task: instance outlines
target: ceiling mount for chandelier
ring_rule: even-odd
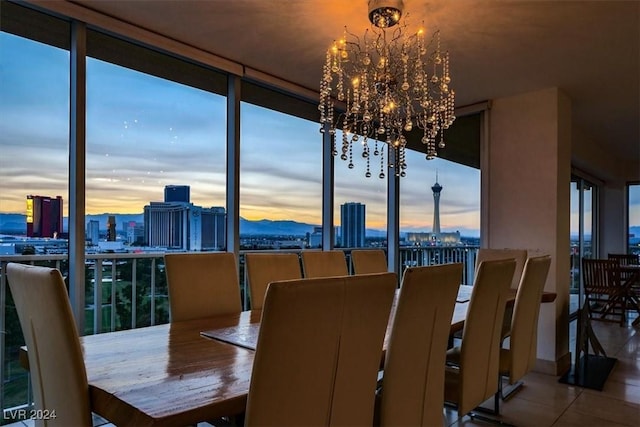
[[[372,24],[380,28],[386,28],[391,27],[397,24],[402,16],[403,6],[402,0],[398,0],[394,1],[390,0],[373,0],[368,3],[369,13],[369,19]]]
[[[421,142],[426,145],[426,159],[437,157],[437,148],[444,148],[443,130],[449,127],[454,121],[454,91],[450,89],[449,54],[440,50],[439,32],[435,32],[431,40],[427,43],[422,29],[407,35],[406,24],[400,22],[403,12],[403,2],[399,0],[370,0],[368,4],[369,16],[372,26],[361,39],[346,30],[343,38],[335,42],[327,51],[320,88],[321,132],[328,130],[332,136],[336,134],[336,129],[342,129],[342,144],[340,157],[348,163],[349,168],[353,168],[353,146],[360,141],[362,145],[362,155],[366,160],[366,177],[371,177],[371,158],[377,156],[380,160],[379,178],[385,178],[385,166],[392,168],[397,176],[406,176],[405,148],[407,141],[407,134],[416,128],[422,130]],[[335,115],[336,100],[344,110]],[[334,156],[339,153],[334,139]]]

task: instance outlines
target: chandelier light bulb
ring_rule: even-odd
[[[451,77],[449,73],[449,54],[440,49],[439,32],[435,32],[430,42],[425,42],[424,29],[420,28],[414,33],[408,32],[406,24],[400,22],[403,10],[403,0],[369,0],[369,17],[372,27],[362,37],[358,37],[345,30],[345,36],[331,46],[327,52],[320,88],[320,113],[321,133],[327,125],[331,135],[335,135],[337,128],[343,130],[341,159],[349,160],[349,168],[353,168],[352,155],[353,144],[362,141],[362,157],[366,159],[366,176],[370,177],[370,160],[368,140],[376,143],[372,156],[380,158],[380,177],[385,178],[385,168],[394,169],[395,176],[405,176],[406,163],[405,150],[408,133],[421,131],[423,136],[417,136],[425,146],[426,159],[437,158],[437,150],[445,147],[443,133],[455,120],[454,109],[455,93],[451,86]],[[338,153],[334,141],[333,153]],[[343,104],[335,105],[336,100]]]

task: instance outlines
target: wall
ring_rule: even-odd
[[[545,290],[558,293],[556,301],[542,305],[539,325],[537,370],[558,375],[570,366],[568,335],[568,316],[570,253],[570,227],[571,123],[571,101],[558,88],[552,88],[494,100],[490,112],[488,139],[483,147],[482,184],[483,221],[483,247],[496,248],[522,248],[551,254],[552,262]]]

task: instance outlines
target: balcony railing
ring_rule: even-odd
[[[109,253],[85,255],[85,314],[83,335],[135,328],[165,323],[169,321],[168,293],[164,269],[163,252],[149,253]],[[47,255],[0,255],[0,344],[0,377],[2,381],[2,389],[0,393],[0,406],[3,411],[2,423],[12,421],[12,415],[21,412],[16,409],[26,409],[32,401],[28,373],[19,366],[17,354],[24,341],[14,305],[8,289],[5,272],[7,263],[15,262],[59,268],[65,278],[68,274],[68,254],[52,254]],[[466,246],[449,247],[422,247],[400,248],[401,269],[411,266],[422,266],[456,262],[464,263],[463,284],[473,283],[474,266],[478,248]],[[250,251],[241,251],[239,262],[239,272],[241,292],[244,309],[250,309],[244,266],[244,254]],[[350,250],[346,248],[347,263],[351,272]],[[293,249],[279,252],[301,252]]]

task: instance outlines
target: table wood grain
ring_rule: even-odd
[[[204,338],[199,332],[208,328],[222,327],[243,322],[259,321],[256,313],[246,312],[240,314],[216,318],[203,319],[82,337],[81,340],[89,384],[92,410],[118,426],[183,426],[218,417],[242,412],[245,407],[253,361],[254,351]]]

